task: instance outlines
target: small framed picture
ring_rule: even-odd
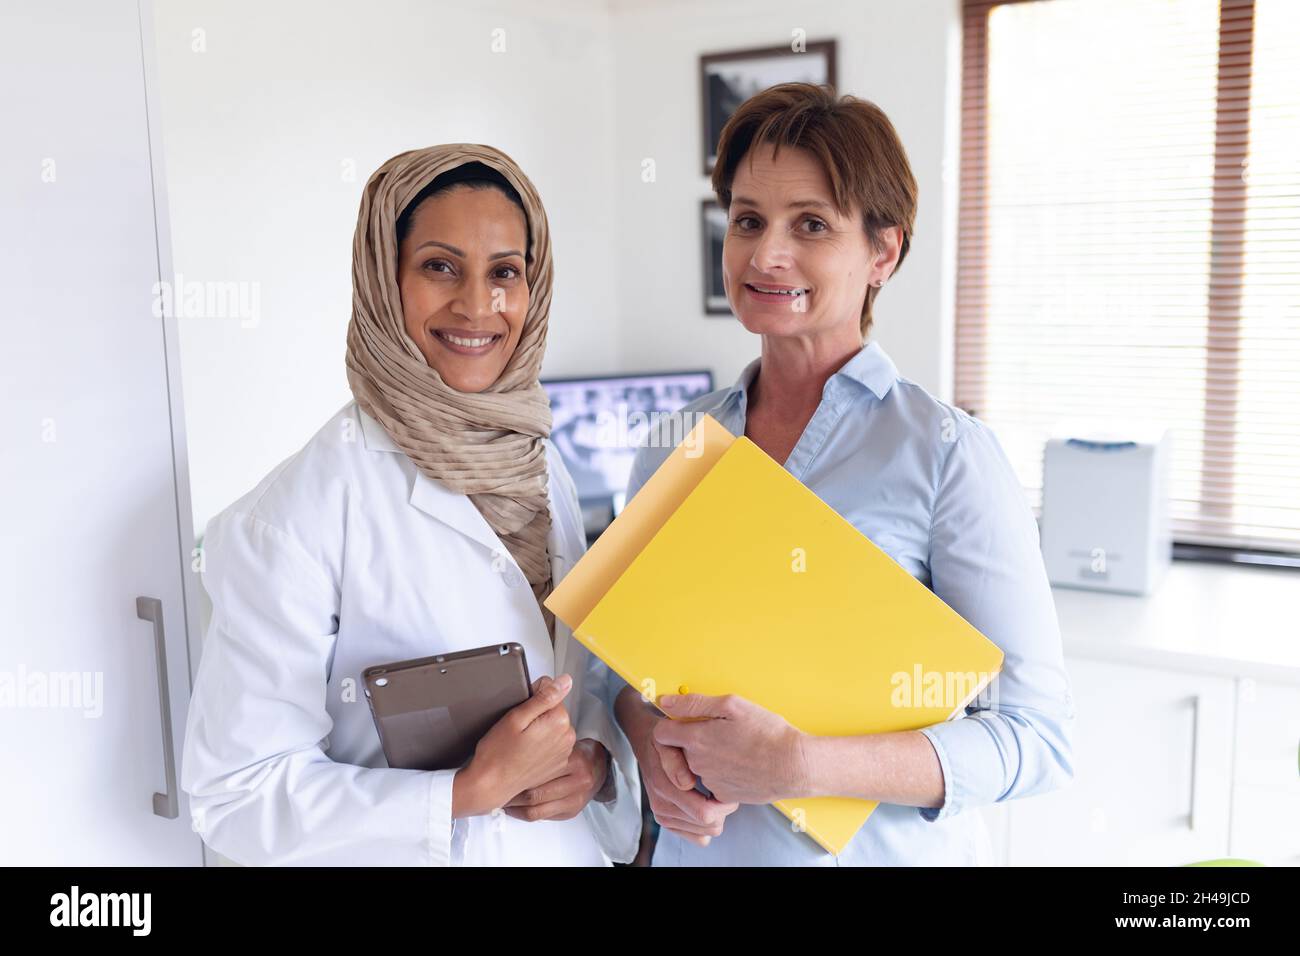
[[[763,89],[785,82],[803,82],[836,85],[836,40],[807,42],[803,51],[796,52],[789,46],[782,46],[703,55],[700,59],[703,128],[704,174],[710,176],[716,159],[716,148],[723,126],[740,104]]]
[[[723,284],[723,244],[728,225],[727,213],[719,207],[714,198],[702,200],[701,209],[703,264],[703,303],[706,316],[732,315]]]

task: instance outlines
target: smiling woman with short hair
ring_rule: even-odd
[[[902,376],[878,343],[866,343],[876,295],[901,264],[909,248],[919,193],[904,148],[887,116],[872,103],[809,84],[785,84],[761,92],[740,106],[722,131],[712,185],[729,221],[723,252],[724,286],[739,323],[761,338],[761,352],[732,386],[690,402],[681,413],[690,421],[703,412],[752,440],[1004,651],[1005,667],[995,682],[995,708],[968,707],[963,718],[915,731],[844,737],[812,737],[750,701],[690,694],[659,698],[669,716],[711,720],[667,720],[627,685],[618,695],[616,710],[636,753],[660,830],[654,865],[856,865],[975,864],[991,862],[991,845],[977,807],[1060,788],[1071,780],[1073,707],[1052,597],[1039,550],[1037,528],[1016,476],[991,429]],[[880,801],[880,805],[839,857],[829,855],[768,803],[778,800],[835,795]],[[628,489],[630,499],[673,449],[671,436],[653,434],[637,455]],[[862,607],[862,640],[871,640],[871,607]]]

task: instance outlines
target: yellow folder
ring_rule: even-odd
[[[583,644],[651,702],[666,693],[737,694],[777,713],[802,731],[816,735],[856,735],[922,728],[962,714],[1001,668],[1003,652],[746,437],[736,437],[707,415],[676,448],[545,602]],[[833,796],[779,801],[774,805],[827,851],[839,854],[874,811],[877,801]]]

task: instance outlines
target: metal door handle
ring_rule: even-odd
[[[169,819],[175,819],[179,815],[169,690],[162,603],[159,599],[139,596],[136,603],[138,618],[153,623],[153,628],[159,697],[165,775],[167,792],[152,794],[153,811],[156,815]]]

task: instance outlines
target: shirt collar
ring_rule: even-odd
[[[898,379],[898,372],[894,363],[877,342],[872,342],[866,344],[828,380],[828,384],[837,377],[857,383],[871,391],[879,399],[883,399]],[[727,400],[743,396],[747,400],[749,388],[758,372],[762,357],[753,360],[744,368],[733,385],[729,388],[726,396]]]

